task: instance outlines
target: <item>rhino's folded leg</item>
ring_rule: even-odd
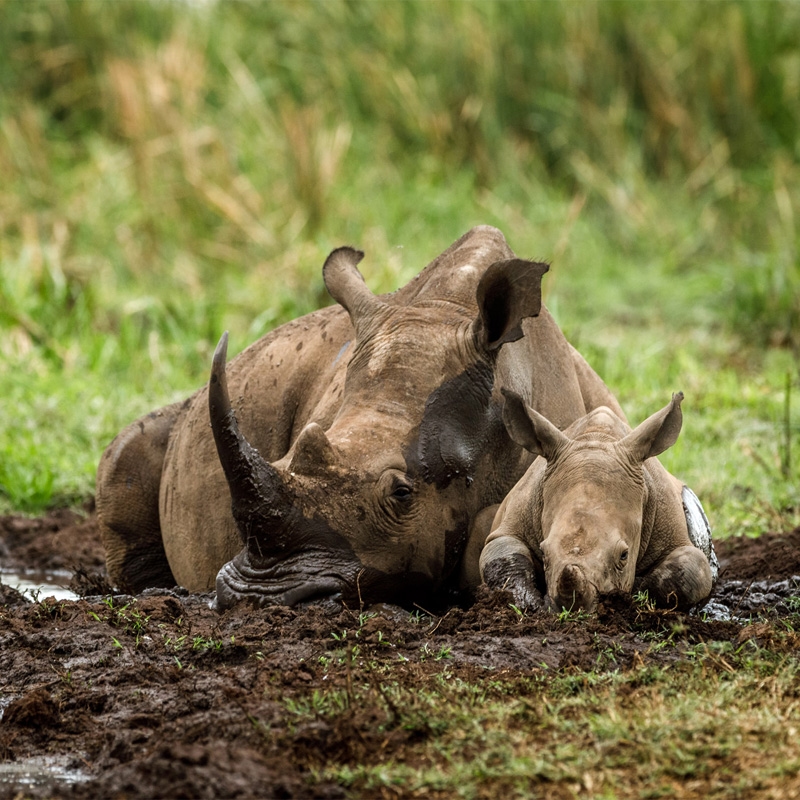
[[[708,560],[701,550],[696,547],[688,545],[673,550],[664,560],[636,582],[635,590],[646,590],[651,598],[658,606],[686,610],[704,601],[710,596],[713,585],[711,570]]]
[[[489,588],[511,592],[517,607],[524,610],[536,610],[544,608],[543,596],[536,585],[536,573],[531,554],[527,546],[516,537],[500,535],[488,542],[480,557],[480,569],[483,580]]]
[[[103,454],[97,472],[96,499],[100,531],[106,553],[107,570],[113,584],[123,590],[134,594],[152,587],[170,588],[176,584],[162,541],[159,512],[160,480],[170,434],[176,421],[185,407],[185,403],[176,403],[146,415],[128,426],[116,437]]]

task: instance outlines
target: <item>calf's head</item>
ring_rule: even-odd
[[[563,432],[513,394],[504,392],[506,399],[503,416],[512,439],[532,453],[543,458],[547,463],[535,462],[536,479],[529,499],[534,538],[539,542],[547,590],[546,603],[553,609],[594,611],[600,597],[620,593],[630,593],[634,583],[647,501],[647,485],[643,463],[673,445],[680,432],[682,421],[680,405],[684,394],[674,394],[671,402],[632,431],[607,408],[599,408],[579,420]]]
[[[230,489],[233,514],[244,549],[217,574],[217,605],[224,608],[240,600],[291,605],[306,600],[340,595],[348,603],[383,601],[409,602],[436,590],[454,569],[465,544],[470,517],[483,505],[481,484],[490,479],[493,463],[511,445],[502,423],[499,398],[492,399],[495,355],[503,343],[520,338],[522,318],[539,313],[541,277],[547,265],[510,258],[493,263],[478,281],[470,308],[442,299],[418,301],[408,306],[372,295],[356,266],[363,254],[348,247],[331,253],[322,272],[329,292],[348,312],[354,329],[341,406],[327,431],[310,418],[283,459],[269,464],[249,443],[238,425],[228,395],[225,367],[227,336],[223,336],[215,353],[209,387],[210,417],[218,453]]]

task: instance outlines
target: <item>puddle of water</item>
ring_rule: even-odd
[[[44,787],[53,786],[57,783],[65,784],[73,784],[86,781],[91,778],[82,770],[75,766],[77,760],[71,756],[38,756],[17,761],[0,763],[0,790],[7,789],[19,791],[29,787]]]
[[[13,588],[33,600],[53,597],[57,600],[77,600],[79,596],[67,588],[71,577],[70,572],[56,573],[24,572],[19,573],[0,571],[0,582]]]

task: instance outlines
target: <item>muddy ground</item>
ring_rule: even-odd
[[[800,579],[800,531],[716,543],[722,571],[715,595],[705,612],[692,616],[642,609],[625,602],[602,608],[597,618],[565,620],[549,615],[518,616],[505,596],[482,594],[470,609],[454,608],[442,616],[382,607],[324,612],[321,608],[211,611],[208,596],[163,592],[110,598],[95,520],[89,508],[85,517],[63,510],[44,519],[0,518],[0,570],[61,571],[81,600],[56,600],[40,593],[38,601],[0,584],[0,797],[109,798],[346,797],[343,787],[319,779],[319,769],[328,761],[356,766],[406,758],[409,741],[432,732],[398,723],[398,711],[380,687],[380,671],[391,664],[392,678],[408,687],[431,688],[443,669],[466,680],[512,679],[542,670],[582,671],[673,661],[698,642],[741,642],[750,637],[769,637],[781,620],[797,616]],[[333,686],[355,701],[347,713],[331,717],[297,714],[297,700]],[[678,637],[679,647],[652,648],[653,634]]]

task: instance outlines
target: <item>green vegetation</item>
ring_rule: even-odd
[[[443,797],[477,798],[490,797],[615,798],[776,796],[796,789],[797,752],[794,737],[780,708],[793,693],[798,671],[794,659],[759,661],[764,671],[732,674],[708,658],[697,664],[682,662],[671,668],[641,666],[622,673],[546,674],[512,681],[481,678],[467,682],[445,669],[423,689],[407,690],[389,674],[347,692],[341,689],[315,693],[301,703],[287,700],[287,710],[296,716],[298,725],[322,719],[343,737],[347,730],[355,743],[343,755],[320,766],[317,779],[337,781],[350,789],[353,797],[414,796],[417,792]],[[379,744],[389,740],[402,757],[386,760]],[[765,690],[777,704],[761,703]],[[359,764],[359,736],[364,746]],[[730,652],[725,657],[739,663]],[[375,719],[384,720],[376,730]]]
[[[475,223],[497,224],[518,253],[552,260],[545,299],[566,332],[618,395],[634,422],[662,406],[677,388],[686,392],[684,434],[664,462],[696,488],[720,536],[792,527],[800,518],[799,352],[800,346],[800,166],[800,5],[776,3],[501,3],[413,2],[185,3],[0,1],[0,386],[0,509],[35,513],[51,505],[79,504],[92,493],[94,469],[104,446],[121,427],[146,410],[184,396],[205,381],[212,349],[222,330],[230,328],[234,352],[278,324],[328,302],[319,269],[330,248],[349,241],[367,250],[363,270],[373,290],[393,290]]]
[[[527,670],[488,669],[441,661],[434,671],[422,652],[417,659],[392,659],[371,640],[350,648],[350,658],[340,659],[332,651],[319,660],[324,688],[288,692],[283,681],[265,686],[264,698],[271,701],[264,719],[250,718],[269,742],[310,768],[315,782],[334,781],[347,787],[353,797],[426,795],[447,798],[527,797],[547,798],[742,797],[791,796],[799,788],[796,716],[792,711],[798,677],[797,634],[773,621],[758,621],[742,630],[737,641],[706,641],[687,634],[686,619],[677,613],[648,611],[621,644],[596,634],[592,645],[598,660],[593,668],[532,666]],[[658,616],[673,634],[664,642],[672,655],[632,654],[627,647],[649,629],[656,633]],[[278,733],[273,703],[279,702],[288,716],[289,733]],[[441,650],[433,628],[429,651]]]

